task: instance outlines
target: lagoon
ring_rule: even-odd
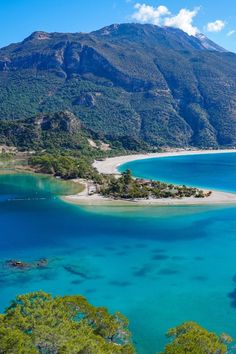
[[[0,258],[1,262],[0,281],[1,286],[0,305],[2,311],[16,294],[42,289],[53,294],[83,294],[95,305],[105,305],[112,311],[119,310],[128,317],[136,346],[139,354],[153,354],[162,349],[166,340],[164,334],[169,328],[187,320],[194,320],[209,329],[220,333],[224,331],[236,338],[235,316],[236,312],[235,252],[236,242],[236,207],[228,206],[214,206],[128,207],[81,207],[65,203],[57,196],[66,192],[57,181],[34,175],[0,175]],[[4,260],[15,258],[27,261],[35,260],[46,256],[49,260],[49,267],[27,271],[10,271],[4,267]]]
[[[163,181],[176,184],[184,184],[191,186],[209,189],[219,190],[227,192],[236,192],[236,152],[231,152],[227,153],[205,154],[170,156],[137,160],[123,164],[119,169],[121,172],[127,169],[131,169],[134,176],[144,178]]]

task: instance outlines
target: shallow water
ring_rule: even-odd
[[[94,305],[106,305],[112,311],[119,310],[129,318],[136,345],[140,354],[153,354],[164,347],[165,339],[164,334],[168,328],[187,320],[194,320],[212,330],[219,332],[227,332],[236,338],[235,316],[236,312],[235,252],[236,240],[236,208],[232,207],[181,206],[175,207],[93,207],[84,208],[64,203],[55,197],[54,181],[43,180],[38,176],[14,176],[0,176],[0,257],[2,264],[0,275],[1,290],[0,295],[2,311],[16,294],[42,289],[55,294],[84,294]],[[42,257],[48,257],[50,263],[46,268],[28,271],[9,271],[4,266],[4,260],[15,258],[27,261],[36,260]]]

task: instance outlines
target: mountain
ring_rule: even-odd
[[[13,146],[21,150],[41,150],[60,151],[65,150],[69,151],[74,150],[77,155],[103,156],[102,152],[106,152],[111,150],[115,152],[134,151],[149,151],[151,147],[143,141],[139,139],[125,135],[116,140],[113,136],[113,139],[106,138],[104,134],[95,132],[85,127],[83,123],[71,112],[67,111],[61,111],[53,113],[39,113],[37,116],[30,118],[10,120],[0,120],[0,147]]]
[[[67,149],[81,149],[81,148],[89,145],[88,138],[91,137],[90,132],[83,128],[78,118],[74,116],[74,114],[70,112],[56,112],[58,113],[44,114],[40,114],[35,117],[22,120],[0,120],[0,145],[13,145],[21,149],[35,149],[39,148],[44,149],[58,148]]]
[[[35,32],[22,42],[0,49],[0,119],[25,119],[44,112],[72,111],[85,127],[109,139],[140,141],[155,146],[196,146],[203,147],[236,146],[236,54],[228,52],[202,35],[190,36],[178,29],[144,24],[112,25],[91,33],[57,33]]]
[[[212,41],[203,34],[202,33],[198,33],[197,32],[196,37],[201,43],[204,48],[208,50],[222,52],[227,52],[226,50],[217,44]]]

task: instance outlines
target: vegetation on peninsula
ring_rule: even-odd
[[[110,197],[122,199],[137,199],[141,198],[144,199],[154,198],[158,199],[163,198],[175,198],[180,199],[185,197],[204,198],[210,196],[211,192],[205,192],[196,188],[189,187],[185,186],[179,186],[171,184],[161,182],[157,181],[151,181],[133,178],[130,170],[125,170],[118,179],[113,176],[107,177],[100,189],[100,193],[106,197]]]
[[[101,159],[120,154],[135,153],[138,145],[134,143],[132,139],[122,143],[111,142],[104,137],[102,141],[99,137],[84,127],[78,119],[71,113],[67,111],[52,114],[40,115],[32,119],[20,122],[13,122],[9,125],[0,121],[0,142],[13,146],[19,150],[23,150],[29,166],[37,172],[48,174],[65,179],[84,179],[92,181],[94,183],[96,191],[106,197],[125,199],[147,198],[175,198],[192,197],[201,198],[208,197],[210,194],[197,189],[184,186],[175,186],[171,184],[163,183],[155,181],[148,181],[132,178],[130,170],[118,177],[99,174],[97,170],[92,166],[94,159]],[[148,147],[143,145],[139,145],[140,151],[148,151]],[[136,150],[130,150],[126,148],[127,146]],[[3,156],[7,156],[10,154],[4,153]]]

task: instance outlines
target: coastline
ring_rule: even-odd
[[[100,161],[95,161],[92,166],[97,169],[99,173],[108,174],[119,174],[118,167],[128,162],[139,160],[154,158],[174,157],[181,156],[192,155],[209,154],[213,154],[232,153],[232,152],[236,153],[236,149],[231,149],[225,150],[175,150],[167,152],[160,153],[160,152],[156,153],[152,153],[132,155],[120,156],[105,159]]]
[[[219,192],[213,191],[211,196],[204,198],[196,198],[192,197],[179,199],[172,199],[168,198],[164,199],[156,199],[152,198],[148,199],[121,200],[121,199],[116,200],[111,198],[106,198],[102,196],[97,194],[91,195],[85,195],[81,193],[76,195],[61,197],[63,201],[78,205],[85,206],[148,206],[166,206],[189,205],[231,205],[236,205],[236,194],[230,193]]]
[[[102,205],[119,206],[155,206],[178,205],[205,205],[228,204],[236,204],[236,194],[218,191],[212,191],[212,193],[209,197],[203,198],[196,198],[192,197],[179,199],[173,198],[153,199],[155,198],[146,199],[124,200],[119,199],[106,198],[98,194],[94,194],[90,195],[88,189],[88,185],[87,181],[75,180],[73,181],[84,185],[84,189],[80,194],[62,197],[65,202],[67,202],[79,205],[96,206]],[[233,149],[229,150],[191,150],[187,151],[183,150],[166,152],[162,153],[142,154],[122,156],[107,158],[101,161],[95,161],[93,165],[98,171],[99,173],[108,174],[119,174],[118,167],[127,162],[151,158],[182,156],[188,155],[209,154],[236,152],[236,150]],[[210,190],[201,189],[207,192]]]

